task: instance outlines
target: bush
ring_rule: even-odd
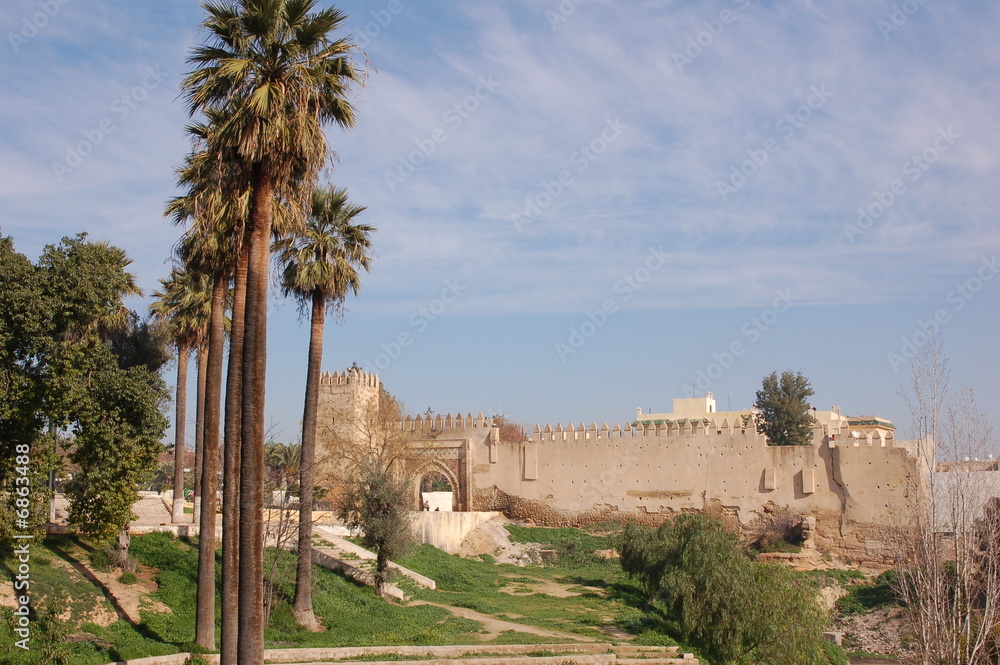
[[[136,574],[132,572],[124,572],[118,579],[119,582],[126,585],[133,585],[139,582],[138,578]]]
[[[738,537],[725,529],[721,522],[703,514],[684,514],[664,524],[656,530],[628,525],[619,546],[622,570],[640,580],[649,598],[665,617],[668,631],[681,641],[695,644],[711,662],[726,663],[744,659],[748,662],[767,662],[773,665],[798,665],[822,662],[822,633],[827,619],[817,603],[813,585],[806,583],[805,578],[781,566],[751,561],[744,552]]]

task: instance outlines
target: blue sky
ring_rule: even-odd
[[[998,162],[1000,151],[1000,7],[982,2],[718,2],[563,0],[506,2],[381,0],[338,2],[373,68],[357,97],[358,127],[328,134],[339,161],[328,177],[369,209],[364,220],[377,227],[377,259],[360,298],[349,301],[343,323],[328,325],[324,366],[331,371],[356,362],[378,374],[412,411],[503,413],[524,423],[629,421],[637,408],[670,411],[671,398],[712,390],[721,408],[749,406],[764,374],[799,369],[812,380],[818,409],[840,404],[846,414],[879,414],[906,428],[910,417],[896,391],[908,377],[906,353],[925,328],[938,328],[952,360],[952,386],[969,385],[993,423],[1000,414],[996,332],[1000,318]],[[178,87],[203,14],[196,2],[8,0],[0,12],[3,104],[0,108],[0,229],[33,259],[45,244],[83,230],[126,248],[142,288],[154,288],[180,231],[161,216],[164,202],[175,193],[173,171],[189,148]],[[278,438],[297,440],[308,333],[293,304],[274,297],[269,336],[268,417]]]

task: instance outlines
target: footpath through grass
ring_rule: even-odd
[[[492,556],[484,555],[476,559],[451,556],[430,546],[423,545],[399,563],[436,580],[437,590],[412,589],[415,597],[453,606],[468,608],[500,619],[599,640],[616,641],[630,638],[613,629],[633,634],[635,644],[674,646],[676,641],[654,630],[660,622],[656,616],[647,613],[645,599],[638,585],[624,576],[616,559],[603,554],[613,549],[621,530],[618,524],[603,524],[584,529],[558,529],[507,525],[512,542],[533,543],[556,552],[555,561],[545,565],[538,563],[522,567],[509,564],[496,564]],[[511,635],[506,639],[540,640],[531,636]]]
[[[32,552],[32,598],[38,611],[32,622],[32,651],[15,649],[11,609],[3,609],[0,621],[0,662],[12,665],[60,664],[89,665],[188,651],[198,652],[193,642],[197,570],[197,543],[160,532],[132,538],[131,554],[140,565],[135,588],[156,589],[141,597],[138,621],[117,618],[103,586],[87,570],[103,564],[100,552],[87,543],[71,537],[48,538]],[[662,632],[662,619],[648,606],[637,584],[623,576],[617,561],[600,552],[613,549],[618,528],[552,529],[509,526],[512,541],[536,543],[559,554],[555,562],[522,567],[498,564],[489,555],[464,560],[424,544],[398,563],[435,579],[438,590],[421,589],[402,576],[395,580],[414,597],[440,605],[470,609],[497,619],[588,639],[658,645],[677,644]],[[314,611],[328,630],[316,634],[301,629],[291,615],[295,561],[293,553],[282,551],[275,566],[275,603],[265,634],[266,648],[470,644],[481,644],[486,653],[490,644],[516,644],[570,641],[507,630],[487,642],[484,625],[434,605],[396,605],[377,598],[372,590],[321,567],[314,567]],[[15,562],[9,547],[0,550],[0,571],[9,578]],[[221,561],[217,558],[217,583],[221,583]],[[45,610],[55,607],[59,619]]]
[[[142,568],[135,590],[155,582],[155,590],[142,598],[137,622],[117,618],[106,590],[88,571],[106,564],[98,548],[72,537],[51,537],[32,550],[31,594],[36,612],[32,624],[31,651],[15,649],[12,610],[5,608],[0,616],[0,662],[21,665],[40,663],[90,665],[199,649],[193,644],[197,569],[197,543],[160,532],[132,538],[131,554]],[[442,605],[466,608],[509,621],[601,639],[612,639],[597,629],[612,624],[617,616],[635,614],[637,588],[623,580],[616,562],[593,557],[593,549],[612,547],[606,538],[593,541],[579,530],[511,529],[515,539],[536,542],[561,552],[560,562],[550,566],[495,565],[490,556],[465,560],[423,545],[400,563],[437,580],[438,592],[416,588],[405,578],[397,579],[415,597]],[[432,605],[400,606],[376,597],[372,590],[318,566],[314,568],[314,607],[317,617],[330,629],[319,634],[302,630],[293,619],[290,604],[293,593],[295,555],[285,552],[279,556],[275,576],[275,603],[265,635],[266,648],[345,646],[542,643],[556,640],[509,630],[484,643],[483,624]],[[16,564],[9,546],[0,550],[0,570],[9,580]],[[562,595],[579,594],[560,598],[536,590],[547,584]],[[221,581],[221,561],[217,560],[217,582]]]

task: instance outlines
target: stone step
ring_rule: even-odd
[[[349,659],[352,663],[367,656],[376,659],[381,656],[411,656],[414,661],[422,658],[452,660],[464,657],[474,658],[478,657],[513,656],[524,656],[535,653],[568,654],[610,654],[611,650],[610,645],[603,643],[567,643],[563,644],[522,644],[506,645],[486,644],[419,646],[318,647],[308,648],[272,649],[265,652],[266,660],[276,663],[304,661],[343,661]]]
[[[624,658],[643,658],[661,656],[675,656],[680,653],[680,648],[675,646],[659,646],[661,647],[647,646],[620,645],[612,648],[613,652],[618,656],[620,660]]]
[[[609,654],[571,654],[556,656],[529,657],[525,656],[503,656],[480,658],[432,658],[417,660],[393,660],[392,665],[456,665],[459,661],[463,665],[564,665],[569,662],[579,665],[615,665],[615,655]],[[313,660],[293,662],[282,660],[271,660],[265,654],[265,663],[280,663],[284,665],[385,665],[386,661],[378,660],[366,661],[350,660],[352,661],[332,660],[317,661]],[[678,661],[690,664],[691,661]]]

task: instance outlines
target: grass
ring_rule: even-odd
[[[595,550],[613,549],[619,528],[600,525],[586,530],[510,527],[514,541],[537,543],[560,554],[554,563],[524,567],[496,564],[492,557],[459,558],[424,544],[398,563],[435,579],[437,591],[417,587],[407,578],[396,579],[412,596],[439,604],[466,608],[507,621],[609,641],[615,639],[597,629],[611,623],[634,636],[634,645],[678,646],[665,632],[663,618],[649,606],[638,584],[623,575],[617,561],[595,556]],[[39,608],[47,604],[70,610],[64,633],[50,621],[48,641],[70,653],[72,664],[89,665],[193,650],[197,560],[196,542],[161,532],[132,537],[131,553],[145,571],[151,570],[157,588],[150,598],[167,607],[169,611],[155,611],[147,605],[136,625],[121,619],[106,627],[88,623],[88,613],[106,601],[99,587],[82,576],[79,561],[105,566],[102,549],[69,537],[50,538],[32,552],[32,581]],[[265,648],[409,645],[482,644],[486,653],[490,644],[550,644],[568,640],[505,630],[490,642],[481,642],[483,624],[432,605],[399,606],[376,597],[371,589],[318,566],[314,568],[314,611],[329,630],[315,634],[299,628],[291,612],[295,558],[288,552],[280,554],[276,568],[276,600],[265,635]],[[21,654],[3,654],[13,642],[9,624],[0,620],[0,662],[23,665],[59,660],[28,660]],[[539,584],[557,584],[579,595],[560,598],[537,591]],[[9,547],[0,551],[0,571],[9,576],[14,564]],[[136,583],[139,576],[121,575],[123,583]],[[516,597],[500,589],[521,589]],[[216,568],[221,580],[221,563]]]
[[[169,611],[143,610],[137,626],[122,619],[104,627],[89,622],[90,613],[99,606],[111,609],[99,587],[85,578],[73,562],[89,561],[89,554],[101,549],[70,537],[51,538],[32,550],[32,595],[36,608],[56,607],[69,612],[67,621],[51,623],[53,632],[59,626],[75,638],[67,642],[65,635],[53,633],[49,641],[68,650],[69,664],[92,665],[199,649],[193,644],[197,565],[196,543],[161,532],[132,537],[131,554],[140,563],[154,570],[154,579],[158,586],[150,598],[167,606]],[[318,617],[329,624],[329,631],[314,634],[300,628],[293,618],[290,607],[295,557],[286,554],[278,563],[278,598],[265,634],[266,648],[297,646],[363,646],[378,645],[475,643],[482,624],[455,616],[446,610],[432,606],[400,607],[377,598],[372,591],[326,569],[314,567],[314,608]],[[42,654],[39,616],[33,618],[31,652],[15,649],[9,608],[0,614],[0,662],[12,665],[30,665],[59,662]],[[0,568],[8,580],[15,564],[10,547],[0,548]]]
[[[857,570],[827,569],[823,570],[808,571],[807,574],[817,582],[820,587],[829,587],[838,584],[845,588],[862,580],[867,579],[864,573]]]
[[[532,566],[521,568],[511,565],[495,565],[472,559],[463,559],[449,555],[425,544],[399,563],[433,579],[437,582],[437,591],[421,590],[417,592],[419,598],[464,608],[511,621],[548,629],[599,637],[606,637],[596,629],[605,624],[604,617],[616,615],[623,607],[620,599],[592,592],[566,598],[559,598],[538,592],[532,593],[529,584],[535,584],[538,580],[569,585],[596,581],[605,586],[608,578],[597,580],[576,576],[576,570],[553,566]],[[500,590],[511,585],[523,585],[528,593],[515,596]],[[617,579],[621,574],[610,568],[611,577]]]
[[[897,573],[891,570],[880,575],[870,584],[857,584],[850,587],[848,594],[837,601],[837,610],[842,614],[859,614],[898,603],[898,599],[893,587]]]

